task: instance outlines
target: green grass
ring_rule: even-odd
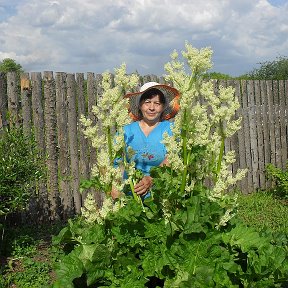
[[[53,269],[53,266],[57,258],[61,252],[52,247],[51,240],[52,235],[59,234],[60,228],[57,224],[55,227],[49,225],[39,226],[30,226],[26,225],[24,226],[9,227],[3,240],[1,253],[0,280],[0,288],[43,288],[50,287],[55,277]]]
[[[259,191],[246,195],[240,193],[238,198],[239,204],[238,211],[238,215],[246,224],[255,228],[258,230],[262,230],[267,228],[275,232],[280,232],[288,234],[288,202],[276,197],[270,192]]]

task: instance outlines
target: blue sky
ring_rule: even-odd
[[[267,1],[269,2],[273,5],[275,6],[279,6],[283,5],[287,3],[287,0],[271,0]]]
[[[28,72],[61,71],[72,73],[81,72],[90,72],[101,73],[107,70],[113,72],[113,68],[118,67],[125,61],[128,72],[138,71],[141,75],[150,74],[161,75],[165,73],[164,66],[170,59],[171,52],[175,49],[179,51],[183,50],[186,40],[196,48],[211,47],[213,51],[213,71],[224,73],[234,76],[238,76],[258,67],[261,62],[274,60],[279,56],[288,56],[288,0],[207,0],[203,1],[193,0],[87,0],[0,0],[0,61],[6,58],[12,58]]]

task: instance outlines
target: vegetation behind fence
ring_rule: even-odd
[[[15,72],[10,72],[6,75],[0,73],[0,130],[12,120],[19,124],[23,123],[24,133],[28,135],[33,134],[38,144],[39,150],[47,165],[47,181],[39,183],[36,198],[41,215],[49,214],[51,219],[59,219],[80,212],[85,194],[81,195],[79,191],[80,180],[89,178],[91,167],[97,159],[90,142],[84,137],[79,119],[82,114],[96,121],[95,115],[92,114],[92,106],[97,104],[97,100],[101,95],[101,75],[88,72],[85,79],[84,73],[69,74],[62,72],[54,73],[50,71],[42,72],[23,73],[20,80]],[[267,189],[272,185],[265,177],[265,167],[269,162],[280,168],[285,168],[287,161],[287,108],[288,86],[288,80],[219,80],[214,82],[216,94],[219,86],[233,86],[241,105],[236,114],[243,119],[242,129],[225,142],[226,150],[236,150],[236,160],[232,167],[232,172],[240,168],[248,168],[248,175],[237,185],[243,193],[250,193],[258,189]],[[162,78],[153,75],[141,77],[141,85],[148,81],[165,82]],[[97,199],[101,202],[101,193],[96,194]]]

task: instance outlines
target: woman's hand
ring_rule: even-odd
[[[152,177],[147,175],[148,176],[144,176],[134,187],[136,195],[137,194],[141,196],[147,194],[147,193],[151,187],[153,183],[153,179]]]

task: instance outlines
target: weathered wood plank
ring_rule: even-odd
[[[7,126],[7,115],[8,107],[7,90],[6,83],[7,83],[5,74],[1,72],[0,73],[0,132],[3,127]]]
[[[275,140],[275,162],[277,167],[281,168],[283,165],[282,166],[281,147],[281,142],[280,129],[281,123],[280,125],[281,120],[280,117],[279,92],[278,81],[274,80],[273,83],[273,105],[275,118],[274,122]]]
[[[63,209],[63,218],[66,219],[74,213],[73,208],[73,202],[70,183],[71,183],[70,176],[70,158],[68,140],[68,125],[67,92],[66,73],[62,72],[57,72],[55,76],[56,94],[56,106],[57,126],[58,154],[59,186],[60,192],[61,202]]]
[[[251,116],[248,115],[252,112],[250,111],[249,110],[249,97],[247,89],[247,81],[242,79],[241,84],[242,93],[243,121],[243,127],[242,125],[243,130],[244,140],[245,154],[240,156],[246,158],[246,168],[248,169],[247,178],[247,184],[246,189],[247,193],[251,193],[254,189],[253,180],[253,174],[252,159],[251,150],[250,131],[251,133],[250,126],[250,120]]]
[[[89,153],[87,153],[89,145],[88,146],[88,141],[84,136],[84,135],[83,131],[84,127],[80,121],[78,119],[79,123],[78,122],[79,132],[79,136],[78,134],[79,140],[79,172],[80,182],[82,181],[80,180],[88,179],[90,174],[89,167]],[[85,83],[84,78],[84,74],[82,73],[77,73],[76,75],[77,89],[78,111],[78,118],[79,118],[81,115],[87,116],[87,101],[85,101],[84,87]],[[86,196],[86,191],[84,191],[82,197],[82,203]]]
[[[266,81],[267,88],[266,93],[267,91],[267,101],[268,121],[269,136],[270,148],[270,152],[271,158],[270,156],[270,161],[265,163],[271,163],[274,165],[276,165],[276,154],[275,129],[275,115],[274,111],[273,94],[273,84],[271,80],[267,80],[269,81]]]
[[[239,147],[238,131],[230,138],[230,147],[232,151],[235,151],[235,161],[232,166],[232,171],[234,175],[240,167],[239,157],[236,156],[239,154]],[[236,86],[235,80],[228,80],[227,82],[227,86],[230,86],[234,88],[235,90]],[[242,116],[239,115],[239,110],[238,110],[236,111],[235,112],[235,117],[233,117],[233,120],[237,119]],[[239,102],[238,95],[236,95],[236,89],[235,91],[235,99]]]
[[[265,185],[265,177],[264,173],[265,167],[264,144],[264,138],[263,131],[264,133],[263,125],[265,120],[266,122],[266,118],[267,117],[263,118],[263,112],[261,108],[261,92],[260,81],[255,80],[254,83],[255,98],[256,116],[257,137],[257,141],[258,145],[257,144],[258,158],[257,160],[258,164],[259,186],[256,188],[264,187]]]
[[[67,90],[68,112],[68,124],[69,146],[70,153],[71,173],[71,185],[74,204],[75,213],[80,214],[81,210],[82,202],[80,193],[79,180],[79,166],[78,143],[78,135],[77,122],[78,118],[76,108],[76,83],[74,74],[67,74]]]
[[[93,114],[92,110],[93,106],[97,104],[96,100],[97,98],[97,93],[98,89],[102,89],[96,84],[95,74],[91,72],[90,72],[88,73],[87,74],[87,90],[88,106],[87,117],[92,120],[93,125],[95,125],[97,120],[97,117]],[[90,166],[90,170],[94,164],[96,163],[96,152],[92,145],[91,141],[89,140],[89,146]]]
[[[31,99],[31,91],[29,73],[22,73],[21,76],[20,82],[21,88],[21,105],[22,111],[23,127],[23,131],[26,136],[29,137],[31,136],[32,120]]]
[[[44,102],[43,96],[42,81],[42,76],[40,72],[31,72],[31,78],[32,96],[31,94],[32,102],[32,113],[34,133],[37,144],[41,158],[44,159],[46,158],[45,127],[44,120],[44,112],[43,108]],[[50,209],[49,205],[47,185],[45,179],[39,181],[39,193],[37,201],[38,201],[38,216],[40,222],[44,222],[49,220]]]
[[[15,124],[18,128],[20,125],[21,120],[22,122],[21,115],[19,114],[20,110],[19,87],[18,83],[19,83],[18,79],[17,74],[16,72],[8,72],[7,75],[7,93],[8,99],[9,123]]]
[[[256,107],[255,102],[254,85],[254,81],[249,80],[247,83],[248,106],[248,112],[249,126],[250,132],[249,130],[250,138],[251,160],[253,190],[255,190],[260,187],[259,186],[259,177],[258,156],[258,147],[257,134]]]
[[[268,103],[267,88],[266,81],[260,81],[260,86],[261,102],[260,104],[263,121],[263,132],[264,148],[263,146],[264,152],[264,172],[265,170],[266,164],[271,162],[271,155],[270,151],[271,151],[270,137],[268,115],[269,115],[268,108]],[[271,185],[271,181],[265,178],[265,186],[264,186],[260,188],[269,188]]]
[[[285,81],[280,79],[279,84],[279,113],[280,133],[280,139],[281,147],[279,153],[281,158],[282,166],[279,168],[285,169],[287,164],[287,106],[285,102],[285,100],[288,96],[288,95],[285,95]]]
[[[56,102],[55,81],[53,77],[53,72],[49,71],[45,71],[43,76],[44,84],[44,97],[45,107],[44,112],[45,128],[46,136],[45,134],[47,159],[48,181],[47,181],[51,215],[50,216],[51,220],[60,220],[60,213],[61,201],[59,193],[58,184],[59,183],[58,174],[57,136],[56,117]]]

